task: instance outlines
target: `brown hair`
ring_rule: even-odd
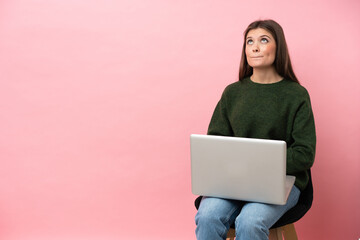
[[[250,24],[247,28],[244,33],[244,40],[241,59],[240,63],[239,76],[239,82],[243,79],[252,75],[253,71],[252,67],[248,64],[246,57],[245,51],[246,45],[246,38],[249,31],[254,29],[261,28],[266,30],[272,34],[275,39],[276,43],[276,53],[275,60],[273,64],[276,70],[279,75],[285,78],[293,81],[299,83],[299,82],[294,72],[292,67],[284,34],[282,27],[276,22],[272,20],[259,20]]]

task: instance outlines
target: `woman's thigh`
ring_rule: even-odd
[[[241,225],[242,219],[244,223],[245,222],[255,224],[258,222],[268,229],[281,218],[282,215],[286,213],[286,212],[297,204],[300,194],[300,190],[294,186],[291,191],[289,195],[287,203],[284,205],[280,205],[261,203],[257,203],[253,202],[247,203],[243,206],[239,215],[236,219],[236,223]]]

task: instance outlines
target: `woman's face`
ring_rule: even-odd
[[[261,28],[257,28],[249,31],[247,35],[245,40],[246,44],[245,52],[248,64],[254,68],[267,68],[272,66],[274,62],[276,54],[276,43],[274,38],[271,33],[266,30]]]

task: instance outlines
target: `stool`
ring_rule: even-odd
[[[294,225],[295,224],[290,224],[283,226],[271,229],[270,228],[269,240],[298,240]],[[230,228],[227,235],[227,240],[235,240],[235,230],[234,228]]]

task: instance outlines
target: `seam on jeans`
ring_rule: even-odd
[[[229,221],[231,217],[235,212],[237,210],[241,207],[239,206],[234,206],[230,212],[229,210],[229,214],[224,218],[224,228],[225,226],[222,236],[226,236],[228,231],[229,230],[225,227],[226,225],[227,224],[228,224],[230,228],[230,224]]]
[[[241,207],[236,205],[232,210],[233,211],[230,211],[228,215],[227,215],[225,219],[225,223],[228,223],[231,217],[235,212],[237,210]]]

